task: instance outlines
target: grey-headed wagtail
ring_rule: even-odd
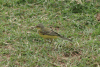
[[[69,41],[73,41],[69,39],[64,37],[65,36],[62,36],[56,32],[54,32],[54,31],[49,29],[43,26],[45,25],[42,24],[38,24],[35,28],[39,29],[38,32],[39,35],[45,39],[43,40],[48,39],[50,39],[52,43],[52,40],[58,37],[62,37],[61,38]]]

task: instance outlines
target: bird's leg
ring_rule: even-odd
[[[45,43],[49,41],[46,41],[49,39],[45,38],[44,39]]]
[[[54,39],[51,39],[51,43],[53,40]]]
[[[46,39],[44,37],[44,41],[46,44]]]
[[[53,39],[51,37],[50,41],[50,45],[52,43]]]

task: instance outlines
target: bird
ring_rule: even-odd
[[[39,24],[34,27],[38,29],[38,34],[42,37],[43,37],[46,42],[46,39],[50,39],[52,43],[52,40],[59,37],[65,40],[72,41],[71,39],[66,38],[63,36],[59,34],[51,29],[46,28],[42,23]]]

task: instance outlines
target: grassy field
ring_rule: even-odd
[[[99,67],[100,65],[100,20],[99,22],[96,18],[97,13],[99,13],[100,11],[100,1],[98,0],[97,0],[91,1],[93,0],[88,1],[82,0],[82,2],[76,1],[75,3],[74,1],[62,0],[57,1],[53,0],[49,1],[43,0],[4,0],[5,1],[0,1],[0,67]],[[60,38],[54,40],[51,44],[47,42],[45,43],[43,39],[37,33],[37,29],[33,29],[33,27],[40,23],[43,23],[45,27],[49,27],[48,28],[52,27],[54,31],[55,31],[64,36],[73,40],[72,42],[64,40]]]

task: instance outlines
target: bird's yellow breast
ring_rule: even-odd
[[[58,37],[59,36],[55,36],[47,35],[43,35],[42,33],[38,32],[40,36],[46,39],[54,39]]]

